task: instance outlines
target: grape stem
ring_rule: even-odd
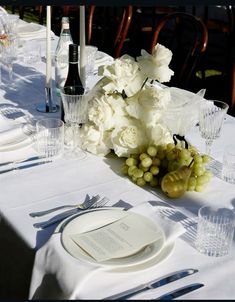
[[[142,90],[148,80],[148,76],[144,81],[140,89],[141,90]]]
[[[191,166],[193,163],[194,162],[194,158],[193,157],[189,165],[188,164],[188,168],[191,168]]]
[[[185,143],[185,148],[188,149],[188,143],[184,136],[179,135],[177,134],[173,134],[173,136],[174,144],[177,145],[177,140],[184,141]]]

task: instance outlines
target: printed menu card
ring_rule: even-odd
[[[71,237],[74,242],[81,248],[98,262],[101,262],[110,259],[126,257],[136,253],[146,246],[160,239],[162,243],[163,231],[149,219],[146,224],[146,218],[140,215],[130,213],[125,216],[109,224],[94,230],[79,234],[72,234]]]

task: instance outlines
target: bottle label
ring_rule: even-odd
[[[63,29],[67,29],[66,30],[70,28],[69,23],[63,23],[62,25]]]

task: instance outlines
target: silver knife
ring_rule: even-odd
[[[6,162],[4,163],[0,163],[0,167],[10,165],[23,163],[37,160],[45,158],[46,157],[38,156],[35,156],[25,159],[13,161]]]
[[[43,161],[27,164],[28,165],[17,166],[11,167],[7,169],[3,170],[0,170],[0,174],[1,174],[12,171],[16,170],[20,170],[29,168],[40,165],[52,162],[52,160],[45,160],[47,161]]]
[[[155,289],[164,285],[193,274],[198,272],[198,270],[189,268],[191,269],[186,269],[178,271],[168,274],[163,277],[154,280],[148,283],[140,285],[136,287],[123,292],[106,298],[103,299],[105,300],[113,300],[120,299],[124,300],[128,299],[133,296],[142,292],[150,290]]]
[[[204,286],[205,285],[200,283],[197,283],[193,284],[187,285],[178,289],[174,290],[169,293],[163,295],[155,299],[151,299],[154,300],[171,300],[186,294],[190,292],[200,288]]]

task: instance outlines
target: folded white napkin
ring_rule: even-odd
[[[170,87],[171,101],[169,108],[164,115],[164,121],[167,126],[173,134],[178,134],[184,136],[188,133],[190,129],[198,123],[199,119],[199,113],[200,103],[205,101],[204,97],[205,89],[200,90],[197,94],[180,88],[174,87]]]
[[[89,285],[93,290],[104,287],[104,289],[108,289],[110,287],[109,282],[109,277],[114,275],[117,284],[127,281],[132,286],[130,278],[133,274],[137,277],[144,274],[144,269],[134,272],[130,269],[115,271],[115,268],[107,268],[96,264],[86,263],[79,259],[76,259],[66,252],[61,243],[60,237],[60,233],[55,233],[51,237],[45,245],[36,252],[35,262],[31,282],[29,299],[44,299],[50,297],[56,299],[60,298],[71,299],[80,299],[82,296],[82,287],[92,276],[92,280],[96,280]],[[165,246],[173,242],[185,231],[181,224],[172,221],[167,218],[160,215],[157,211],[157,207],[153,207],[149,203],[145,202],[131,209],[131,211],[144,215],[160,225],[165,234]],[[56,279],[55,286],[47,286],[46,279],[47,279],[47,275]],[[149,269],[154,269],[154,264],[153,263],[149,264]],[[107,293],[103,295],[109,295],[110,291]]]

